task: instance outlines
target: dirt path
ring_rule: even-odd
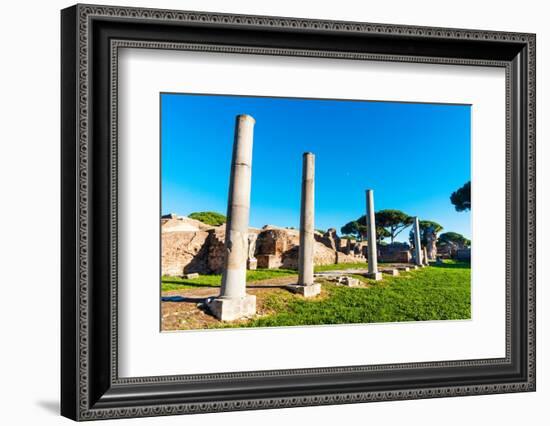
[[[201,287],[203,288],[184,289],[167,291],[162,293],[161,311],[162,317],[162,331],[192,329],[203,329],[209,326],[221,324],[219,320],[212,316],[205,310],[204,303],[207,298],[219,295],[219,287]],[[247,284],[247,293],[256,295],[257,299],[257,315],[261,316],[271,313],[265,306],[264,302],[267,295],[275,293],[288,294],[288,291],[284,289],[285,285],[291,284],[296,282],[298,276],[289,276],[264,280],[255,282],[251,282]]]
[[[221,325],[220,321],[208,313],[205,304],[206,298],[218,296],[220,290],[219,287],[201,287],[162,292],[161,312],[162,316],[162,331],[194,329],[203,329]],[[297,282],[298,275],[293,275],[275,278],[258,281],[247,282],[247,293],[256,295],[256,305],[257,317],[273,313],[266,306],[266,298],[270,295],[280,295],[282,299],[291,297],[289,292],[283,287]],[[328,279],[332,276],[367,273],[367,269],[346,269],[345,264],[342,264],[342,269],[316,273],[318,277]],[[380,264],[380,271],[405,266],[401,264]],[[232,324],[245,323],[250,320],[234,321]],[[320,297],[325,297],[327,293],[323,292]],[[302,297],[293,294],[292,297]]]

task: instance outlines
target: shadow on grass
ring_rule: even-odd
[[[177,302],[198,303],[204,303],[207,299],[208,298],[195,297],[173,296],[163,296],[161,299],[162,302]]]
[[[202,282],[198,280],[188,281],[166,280],[162,280],[162,284],[172,284],[181,286],[196,287],[218,287],[221,285],[219,284],[214,284],[210,282],[206,282],[204,281]]]
[[[197,297],[175,296],[165,296],[161,297],[161,302],[184,303],[189,303],[197,306],[195,307],[204,313],[212,316],[212,313],[208,307],[207,304],[208,299],[211,299],[211,297]]]
[[[267,279],[297,275],[299,271],[290,269],[259,269],[255,270],[247,271],[247,281],[262,279]]]
[[[166,280],[161,283],[166,284],[172,284],[180,286],[183,288],[191,287],[200,288],[215,288],[220,287],[220,284],[215,285],[210,283],[194,283],[174,281],[166,281]],[[266,289],[285,288],[287,284],[268,284],[264,285],[258,284],[254,284],[248,285],[247,283],[246,288],[249,289]],[[169,289],[165,291],[170,291]]]
[[[261,285],[257,285],[251,284],[253,285],[246,285],[246,288],[249,289],[283,289],[289,284],[281,284]]]
[[[449,269],[458,268],[462,269],[467,268],[471,268],[471,263],[469,262],[457,262],[447,263],[447,262],[440,264],[434,263],[436,262],[431,262],[430,265],[432,267],[441,268],[445,268]]]
[[[197,278],[189,279],[184,279],[177,277],[162,276],[162,284],[173,285],[191,288],[195,287],[198,288],[211,287],[213,288],[220,287],[222,278],[221,274],[214,274],[210,275],[206,274]],[[258,269],[256,270],[251,270],[247,271],[247,282],[254,282],[296,275],[298,274],[298,272],[290,269]]]

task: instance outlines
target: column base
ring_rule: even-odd
[[[399,271],[396,269],[391,268],[393,269],[388,269],[382,270],[382,272],[388,275],[393,276],[397,276],[399,275]]]
[[[316,296],[321,293],[321,284],[315,283],[316,284],[305,285],[295,284],[287,285],[286,288],[293,293],[300,294],[307,298]]]
[[[245,297],[239,298],[215,298],[207,302],[207,307],[214,316],[222,321],[232,321],[256,315],[256,295],[246,295]]]
[[[364,275],[365,277],[376,281],[381,280],[382,280],[382,274],[381,272],[377,272],[375,273],[365,273]]]

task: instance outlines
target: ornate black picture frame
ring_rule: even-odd
[[[62,148],[62,272],[61,295],[62,345],[61,414],[75,420],[84,420],[255,409],[529,391],[535,391],[535,35],[531,34],[314,20],[85,5],[77,5],[61,11],[62,41]],[[119,378],[117,364],[117,127],[117,48],[175,49],[368,60],[503,67],[506,71],[507,136],[506,199],[506,354],[505,358],[421,363],[374,365],[175,376]]]

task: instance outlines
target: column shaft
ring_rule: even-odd
[[[299,276],[298,285],[310,285],[314,284],[314,279],[313,275],[314,271],[314,188],[315,166],[315,156],[311,153],[304,153],[303,158],[301,197],[300,226],[299,263]]]
[[[225,298],[243,298],[246,294],[246,270],[248,254],[248,234],[252,160],[253,132],[255,121],[250,115],[238,115],[236,121],[229,188],[225,244],[225,256],[220,297]]]
[[[369,274],[374,274],[378,273],[377,254],[376,231],[375,215],[373,190],[366,190],[366,218],[367,232],[368,254],[368,270]]]
[[[421,266],[422,264],[422,252],[420,234],[420,230],[419,221],[418,217],[414,217],[413,227],[414,231],[415,259],[415,264]]]

